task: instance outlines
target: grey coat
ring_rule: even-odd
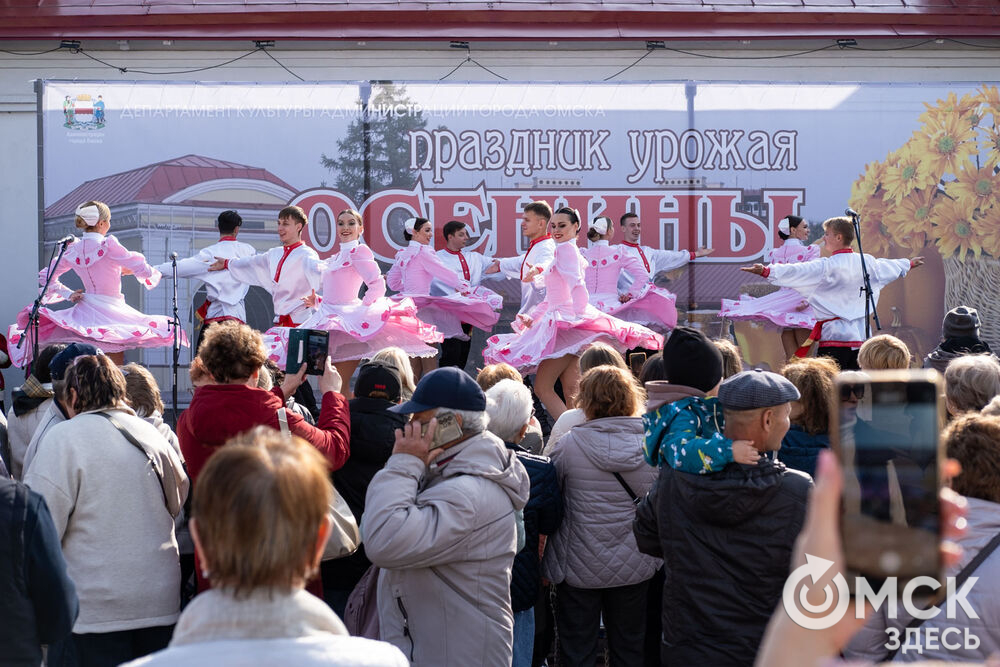
[[[394,454],[369,483],[361,526],[367,557],[381,569],[378,585],[378,608],[381,639],[399,647],[415,667],[494,667],[511,664],[513,628],[510,588],[512,564],[518,545],[515,513],[526,505],[530,491],[529,475],[513,453],[494,435],[485,431],[440,453],[430,466],[409,454]]]
[[[618,472],[638,497],[644,497],[658,477],[658,469],[645,463],[642,452],[644,433],[641,417],[610,417],[585,422],[573,428],[557,442],[550,456],[557,470],[564,499],[564,519],[559,529],[548,539],[543,564],[543,574],[554,583],[565,582],[577,588],[607,588],[635,584],[649,579],[661,565],[661,560],[640,553],[632,530],[635,507],[628,493],[612,473]]]

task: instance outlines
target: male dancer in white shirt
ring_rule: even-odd
[[[468,228],[464,223],[452,220],[444,225],[443,234],[446,244],[444,248],[436,253],[443,263],[467,281],[474,288],[480,284],[484,272],[492,261],[481,253],[464,251],[470,237]],[[467,363],[471,345],[471,325],[463,322],[462,329],[467,337],[463,339],[457,338],[447,338],[441,344],[440,367],[453,366],[464,369]]]
[[[306,262],[319,260],[317,253],[302,242],[301,235],[308,221],[305,212],[298,206],[289,206],[279,211],[277,228],[281,246],[272,248],[264,253],[233,259],[218,256],[208,271],[219,271],[228,270],[231,277],[238,281],[258,285],[270,292],[274,303],[275,326],[294,327],[303,322],[310,315],[310,310],[302,301],[318,286],[309,278],[315,273],[305,271]]]
[[[552,207],[546,201],[536,201],[524,206],[521,227],[522,234],[528,238],[529,246],[524,254],[504,259],[494,259],[492,263],[483,273],[490,274],[501,272],[508,278],[514,278],[520,281],[522,297],[518,315],[525,314],[544,300],[545,289],[535,284],[531,277],[531,269],[536,265],[549,262],[554,258],[555,243],[547,233],[548,224],[552,214]]]
[[[619,218],[623,234],[622,246],[625,252],[640,259],[645,267],[650,279],[657,273],[678,268],[699,257],[710,255],[715,250],[710,248],[702,248],[695,251],[689,251],[685,250],[677,251],[657,249],[639,244],[641,229],[640,220],[637,214],[629,211]],[[626,291],[630,285],[619,282],[619,291]],[[624,273],[622,279],[630,284],[630,278]]]
[[[834,217],[823,222],[825,247],[831,251],[831,256],[799,263],[764,265],[759,263],[741,270],[760,275],[773,284],[798,290],[813,309],[818,321],[805,344],[796,352],[796,356],[806,356],[812,343],[818,342],[818,355],[830,357],[837,361],[842,370],[858,370],[857,357],[858,351],[865,339],[865,294],[859,290],[863,282],[860,254],[854,252],[851,247],[855,239],[854,226],[847,217]],[[865,259],[876,306],[881,289],[893,281],[906,275],[910,269],[924,264],[923,256],[906,259],[887,259],[875,258],[866,254]]]
[[[236,210],[226,210],[217,217],[217,226],[220,236],[218,242],[205,247],[192,257],[177,260],[177,278],[196,278],[205,283],[207,298],[197,312],[202,321],[197,348],[204,332],[211,323],[227,320],[237,320],[245,324],[246,318],[244,299],[250,286],[238,280],[227,272],[210,272],[209,268],[216,258],[233,259],[252,256],[257,252],[253,246],[236,240],[243,220]],[[173,277],[172,265],[169,261],[156,266],[165,278]]]

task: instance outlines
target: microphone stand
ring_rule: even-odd
[[[173,284],[172,287],[172,317],[173,335],[172,358],[172,401],[173,411],[172,420],[175,431],[178,419],[178,371],[180,348],[180,323],[178,310],[177,275],[177,252],[172,252],[170,256],[171,258]]]
[[[865,340],[871,337],[871,324],[870,319],[873,314],[877,331],[881,329],[879,318],[875,305],[874,297],[864,255],[862,247],[860,223],[859,215],[852,210],[848,210],[848,215],[851,217],[857,241],[861,264],[863,279],[863,284],[859,289],[859,294],[865,294]]]
[[[21,348],[25,339],[30,337],[32,349],[32,359],[30,373],[34,372],[39,352],[38,347],[39,323],[39,309],[53,278],[54,268],[58,266],[68,245],[75,237],[69,237],[58,242],[59,248],[58,254],[53,264],[53,258],[56,254],[56,247],[53,248],[50,258],[45,282],[40,292],[34,301],[28,317],[28,322],[24,333],[16,346],[17,350]]]

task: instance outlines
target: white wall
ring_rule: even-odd
[[[115,43],[84,42],[83,46],[93,56],[130,70],[125,74],[77,54],[62,51],[39,56],[0,55],[0,201],[2,207],[4,240],[0,248],[4,279],[0,299],[0,325],[4,330],[35,296],[35,276],[38,269],[37,152],[33,79],[107,80],[289,81],[296,80],[261,52],[226,66],[197,73],[173,74],[138,74],[131,70],[168,71],[211,66],[248,52],[253,46],[248,42],[191,43],[177,42],[168,47],[156,42],[131,42],[129,51],[120,51]],[[681,80],[808,81],[971,82],[996,80],[996,50],[963,48],[948,42],[899,51],[881,52],[832,49],[801,56],[763,60],[706,59],[664,51],[655,52],[617,79],[621,80]],[[465,52],[449,48],[447,44],[331,44],[281,42],[270,52],[290,69],[306,80],[435,80],[444,76],[465,59]],[[509,79],[524,81],[600,81],[624,68],[646,52],[641,42],[615,44],[564,42],[554,45],[543,43],[473,45],[472,56],[483,65]],[[760,42],[750,45],[729,42],[683,45],[704,54],[733,57],[790,54],[824,45],[830,42],[772,43],[763,51]],[[495,81],[494,75],[468,62],[448,80]],[[4,43],[5,49],[31,51],[53,48],[54,42]],[[900,46],[900,42],[862,43],[867,49]],[[8,385],[20,382],[18,371],[7,371]]]

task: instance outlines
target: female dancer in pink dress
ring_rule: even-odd
[[[359,212],[350,209],[340,212],[337,218],[337,232],[340,243],[339,253],[324,260],[309,260],[305,267],[321,284],[321,299],[312,294],[302,298],[310,308],[317,307],[316,312],[296,328],[329,330],[329,356],[345,383],[345,396],[351,397],[346,386],[361,359],[386,347],[397,346],[413,357],[435,356],[438,350],[428,344],[440,342],[444,338],[436,329],[417,318],[415,303],[405,298],[397,302],[385,297],[385,282],[371,249],[359,242],[364,228]],[[265,336],[265,344],[268,348],[270,358],[282,366],[286,360],[288,328],[274,327]],[[363,299],[358,296],[362,282],[368,287]]]
[[[677,322],[676,297],[667,290],[657,287],[650,282],[648,273],[639,257],[623,251],[619,245],[609,245],[614,235],[614,225],[609,217],[597,217],[591,224],[586,236],[593,244],[581,254],[587,262],[585,279],[591,305],[601,311],[627,321],[643,325],[665,334],[675,327]],[[629,291],[619,294],[618,281],[622,271],[633,279]]]
[[[110,208],[102,202],[90,201],[76,208],[76,226],[84,231],[82,238],[70,244],[52,273],[52,281],[42,303],[49,304],[70,300],[74,306],[63,310],[39,309],[38,344],[82,342],[92,344],[106,353],[118,364],[124,363],[124,351],[133,348],[172,346],[173,336],[169,317],[145,314],[127,305],[121,290],[121,275],[133,274],[147,290],[156,287],[161,277],[161,273],[148,264],[141,253],[128,251],[113,235],[107,235],[110,228]],[[24,308],[9,331],[11,357],[15,365],[22,367],[32,359],[30,332],[25,332],[31,308]],[[83,289],[73,291],[59,281],[59,277],[72,269],[83,282]],[[49,272],[47,267],[39,273],[40,285],[44,285]],[[19,349],[15,346],[22,336],[28,337]],[[187,336],[181,331],[181,343],[187,347]]]
[[[762,320],[767,324],[780,328],[782,344],[787,358],[791,358],[807,338],[816,321],[813,311],[795,289],[784,288],[762,297],[742,296],[735,300],[723,299],[720,315],[733,320]],[[794,263],[812,260],[820,256],[820,247],[816,244],[806,246],[803,242],[809,237],[809,222],[798,216],[788,215],[778,223],[779,237],[784,241],[783,245],[771,251],[770,263]]]
[[[528,313],[518,317],[512,325],[516,333],[491,336],[483,355],[487,363],[508,363],[527,375],[538,368],[533,390],[555,420],[569,407],[573,407],[579,383],[578,355],[591,344],[598,341],[610,344],[621,351],[636,347],[659,349],[663,343],[663,337],[645,327],[627,322],[601,312],[589,304],[584,275],[586,264],[576,244],[580,224],[579,215],[574,209],[564,207],[555,212],[550,221],[550,234],[557,244],[553,260],[546,265],[535,265],[526,275],[525,280],[542,281],[546,290],[544,300]],[[561,400],[553,388],[557,380],[561,381],[566,401]]]
[[[446,266],[429,245],[434,235],[431,223],[424,218],[411,218],[404,224],[404,235],[409,245],[397,252],[394,263],[386,275],[388,287],[401,293],[395,299],[410,298],[416,305],[418,319],[436,327],[443,337],[468,340],[469,336],[462,329],[463,322],[489,332],[499,319],[498,311],[503,305],[502,296],[482,287],[472,288],[469,282]],[[440,296],[431,296],[431,284],[435,279],[458,292]],[[422,357],[420,376],[437,367],[437,358]]]

